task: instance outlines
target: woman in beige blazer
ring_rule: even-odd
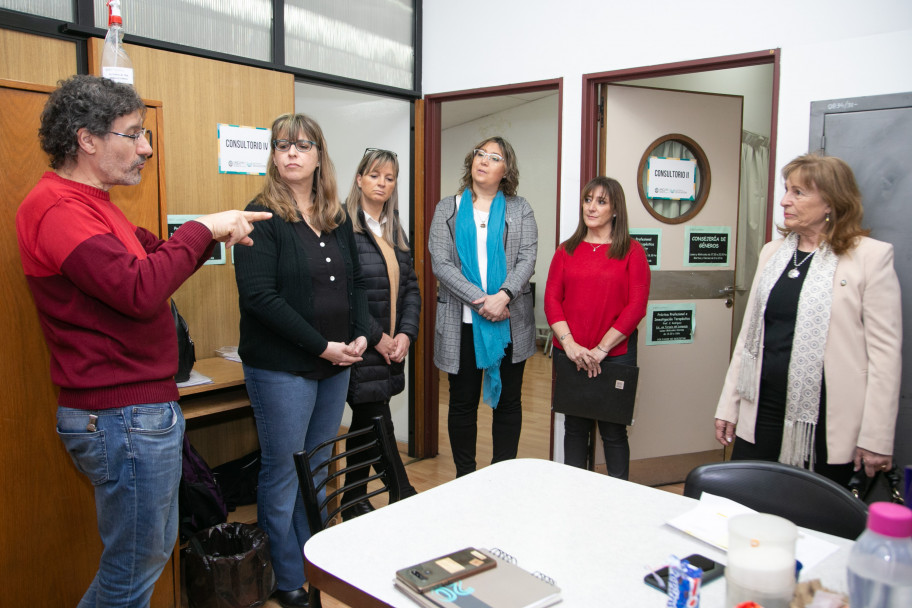
[[[789,163],[782,171],[787,191],[783,198],[784,226],[778,229],[786,237],[767,244],[761,252],[744,319],[716,412],[716,438],[725,446],[735,441],[731,459],[775,460],[816,471],[844,485],[862,465],[869,477],[891,466],[901,375],[901,311],[899,282],[893,266],[893,246],[867,237],[868,231],[861,229],[862,213],[861,196],[850,167],[838,158],[805,154]]]

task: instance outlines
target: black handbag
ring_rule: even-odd
[[[176,328],[178,351],[178,369],[174,378],[176,383],[186,382],[189,378],[194,364],[196,360],[195,353],[195,347],[189,333],[189,327],[187,323],[177,310],[176,304],[172,298],[170,304]]]
[[[589,378],[587,372],[578,370],[576,364],[560,349],[555,349],[554,364],[555,386],[552,401],[553,412],[632,426],[639,367],[603,361],[600,363],[601,373],[593,378]]]
[[[854,473],[848,484],[849,490],[858,498],[869,504],[876,502],[890,502],[898,504],[904,504],[901,488],[901,476],[895,464],[890,470],[877,472],[874,477],[867,477],[863,467]]]

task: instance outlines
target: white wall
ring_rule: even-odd
[[[460,2],[425,2],[423,9],[423,94],[433,94],[558,78],[563,78],[562,121],[560,239],[567,239],[576,226],[581,149],[582,77],[587,74],[776,49],[781,50],[776,159],[777,171],[793,158],[808,151],[809,108],[812,101],[912,91],[912,71],[907,63],[912,55],[912,3],[907,0],[877,0],[863,4],[848,0],[773,0],[749,3],[726,0],[698,0],[687,3],[670,0],[654,0],[648,3],[595,0],[565,0],[559,3],[546,0],[464,0]],[[784,186],[777,182],[774,200],[780,200]],[[555,441],[555,457],[562,459],[561,441]],[[775,206],[774,222],[782,223],[781,208]],[[562,428],[555,428],[555,437],[562,436]],[[489,49],[484,53],[470,51],[479,48]]]
[[[561,236],[567,238],[578,220],[575,207],[579,189],[582,75],[586,74],[778,48],[782,51],[776,168],[807,151],[810,101],[912,91],[912,71],[907,63],[912,54],[912,3],[907,0],[880,0],[863,4],[846,0],[772,0],[762,3],[707,0],[685,3],[669,0],[655,0],[649,4],[609,2],[602,0],[566,0],[560,4],[543,0],[465,0],[459,3],[425,2],[423,10],[423,93],[430,94],[564,77],[561,193]],[[492,52],[481,54],[459,49],[487,48]],[[778,184],[775,200],[781,198],[782,186]],[[678,40],[670,39],[674,32],[681,33]]]
[[[556,94],[444,130],[441,135],[441,196],[455,195],[463,172],[465,155],[480,141],[490,136],[501,136],[512,145],[517,156],[520,174],[518,193],[529,201],[534,210],[539,234],[537,261],[532,281],[536,283],[535,317],[537,325],[547,325],[543,308],[543,295],[548,270],[555,248],[557,173],[557,138],[558,98]],[[441,110],[446,114],[446,103]]]
[[[343,202],[349,193],[357,166],[363,157],[365,148],[371,147],[388,149],[396,153],[400,164],[399,187],[399,208],[402,225],[408,230],[410,218],[409,182],[411,122],[411,106],[409,102],[315,85],[295,83],[295,111],[306,114],[315,119],[323,130],[330,156],[336,169],[339,194]],[[408,409],[407,392],[392,398],[390,403],[397,441],[408,441]],[[349,425],[351,417],[350,409],[346,408],[342,424]]]

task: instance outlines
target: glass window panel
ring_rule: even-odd
[[[271,61],[272,11],[272,0],[154,0],[121,0],[121,11],[126,33],[187,46],[265,61]],[[95,23],[97,27],[107,28],[107,4],[105,0],[95,0]]]
[[[60,0],[0,0],[0,8],[13,10],[32,15],[56,19],[71,22],[74,20],[74,2],[63,2]]]
[[[356,2],[340,2],[336,0],[285,0],[285,63],[290,66],[405,89],[414,89],[414,0],[360,0]]]

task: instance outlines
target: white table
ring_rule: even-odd
[[[304,546],[308,581],[352,607],[387,606],[414,608],[415,604],[392,586],[395,570],[466,547],[499,548],[515,556],[521,568],[548,574],[560,588],[563,601],[559,606],[589,608],[598,606],[663,607],[667,596],[642,583],[648,567],[665,564],[670,553],[682,557],[698,552],[724,564],[725,553],[665,524],[667,520],[694,507],[696,500],[545,460],[521,459],[499,463],[316,534]],[[840,549],[810,571],[802,571],[801,580],[819,578],[827,588],[846,590],[845,566],[852,541],[812,531],[805,531],[839,545]],[[720,580],[707,585],[701,593],[701,607],[710,608],[724,605],[725,582]]]

